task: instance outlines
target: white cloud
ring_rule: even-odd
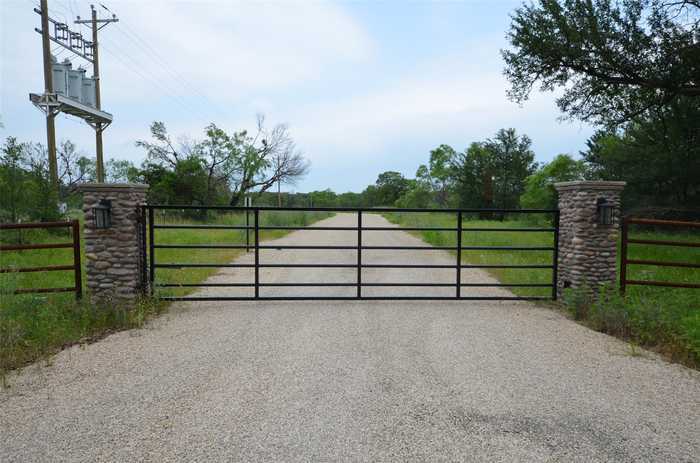
[[[508,83],[501,73],[499,65],[485,71],[482,63],[475,64],[468,54],[425,64],[422,68],[430,70],[420,76],[402,78],[383,88],[360,96],[344,98],[304,107],[289,116],[295,135],[312,158],[332,157],[340,150],[374,156],[397,144],[398,139],[416,140],[427,146],[435,146],[440,143],[458,143],[454,146],[462,150],[469,142],[486,139],[502,127],[515,127],[522,133],[529,133],[537,142],[537,137],[556,131],[563,133],[579,130],[569,124],[560,123],[557,119],[559,114],[551,95],[536,94],[522,108],[508,100],[505,94]]]
[[[108,66],[116,66],[120,75],[130,80],[130,85],[121,85],[123,91],[112,90],[114,98],[127,96],[153,97],[153,79],[163,83],[161,91],[181,97],[192,96],[192,87],[213,101],[222,104],[233,103],[260,92],[289,90],[293,86],[322,78],[325,72],[333,66],[345,63],[355,63],[371,58],[373,46],[365,31],[339,6],[328,3],[283,2],[279,3],[229,2],[228,1],[185,3],[150,1],[115,9],[120,14],[121,24],[103,33],[103,43],[113,58]],[[149,65],[144,70],[132,65],[137,62]],[[134,37],[134,31],[145,43]],[[144,73],[148,79],[133,73]]]

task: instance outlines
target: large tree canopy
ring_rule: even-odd
[[[614,125],[631,120],[651,109],[665,106],[681,97],[700,98],[700,0],[540,0],[536,3],[525,5],[515,11],[508,37],[512,49],[501,51],[506,64],[505,73],[511,84],[509,96],[518,103],[525,101],[537,83],[543,91],[564,90],[557,102],[559,108],[570,117],[598,124]]]

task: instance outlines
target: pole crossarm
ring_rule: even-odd
[[[81,118],[91,125],[96,124],[104,124],[105,126],[111,124],[113,117],[110,113],[96,109],[78,102],[70,98],[55,93],[38,95],[30,92],[29,96],[32,103],[47,114],[50,112],[55,113],[61,112]]]

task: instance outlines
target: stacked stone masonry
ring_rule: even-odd
[[[134,301],[145,289],[142,282],[143,259],[142,254],[142,244],[141,207],[146,201],[147,186],[136,184],[83,184],[80,189],[83,194],[83,207],[85,215],[84,240],[85,244],[87,287],[92,299],[104,300]],[[97,229],[94,224],[93,210],[102,199],[111,200],[111,227],[104,229]]]
[[[554,184],[559,196],[560,221],[558,267],[558,286],[557,291],[560,296],[565,288],[579,288],[592,293],[603,284],[614,285],[616,280],[617,245],[619,234],[621,216],[620,211],[620,198],[625,182],[609,182],[579,181]],[[613,224],[607,225],[599,224],[597,218],[597,204],[600,197],[615,208]]]

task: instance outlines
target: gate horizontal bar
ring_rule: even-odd
[[[245,245],[239,245],[217,244],[212,245],[202,244],[196,244],[176,245],[164,244],[158,245],[154,244],[152,248],[159,249],[245,249],[248,247]]]
[[[700,284],[688,283],[678,283],[658,281],[648,280],[625,280],[625,285],[655,286],[666,287],[689,288],[700,288]]]
[[[58,288],[38,288],[33,289],[31,288],[23,289],[19,289],[12,291],[16,294],[42,293],[70,292],[78,291],[76,287],[60,287]]]
[[[696,242],[671,241],[665,240],[657,240],[635,239],[628,239],[627,242],[630,243],[640,244],[663,245],[668,246],[691,247],[700,247],[700,243]]]
[[[461,283],[460,286],[465,287],[546,287],[550,288],[554,285],[550,283],[541,284],[537,283],[530,284],[524,283],[526,284],[516,283],[518,284],[502,283]]]
[[[556,249],[553,247],[527,246],[517,247],[519,246],[462,246],[461,249],[464,250],[497,250],[528,251],[552,251]]]
[[[212,267],[233,268],[253,268],[256,266],[253,264],[230,264],[208,263],[186,264],[182,263],[168,263],[164,264],[156,263],[152,265],[156,268],[168,268],[172,269],[185,268],[208,268]]]
[[[469,213],[529,213],[555,213],[557,209],[450,209],[428,208],[398,208],[384,207],[372,208],[350,207],[285,207],[263,206],[248,207],[240,206],[217,206],[195,205],[146,205],[144,208],[158,210],[200,210],[204,209],[213,210],[229,210],[233,211],[258,210],[262,212],[269,211],[287,211],[310,212],[356,212],[360,211],[368,213],[376,212],[415,213],[454,213],[458,212]]]
[[[454,227],[363,227],[362,230],[365,231],[441,231],[456,232],[458,228]]]
[[[43,249],[66,248],[73,248],[74,244],[72,243],[46,243],[42,244],[36,244],[14,245],[0,245],[0,251],[9,251],[28,250]]]
[[[479,265],[465,264],[460,266],[463,268],[491,268],[514,269],[552,269],[555,267],[552,265],[529,265],[507,264],[483,264]]]
[[[180,283],[182,284],[174,283],[157,283],[153,285],[156,287],[170,288],[189,287],[253,287],[256,285],[253,283]]]
[[[402,268],[433,269],[455,269],[456,265],[443,264],[445,265],[436,264],[362,264],[361,268],[383,269],[384,268],[394,268],[398,269]],[[310,263],[306,264],[260,264],[259,267],[276,268],[357,268],[357,264],[337,264],[333,263],[329,264],[319,263],[318,264]]]
[[[56,271],[75,270],[75,265],[56,265],[54,266],[35,267],[19,268],[6,268],[0,269],[0,273],[18,273],[35,272]]]
[[[198,225],[180,224],[176,225],[164,224],[159,225],[154,223],[153,228],[164,229],[223,229],[238,230],[255,229],[251,226],[246,227],[246,226],[219,225]]]
[[[476,232],[538,232],[553,232],[557,229],[553,228],[462,228],[462,232],[467,232],[471,231]]]
[[[700,268],[700,263],[692,263],[676,262],[662,261],[644,260],[632,259],[628,259],[626,263],[631,264],[657,266],[681,267],[684,268]]]
[[[59,221],[57,222],[45,222],[23,223],[12,223],[0,224],[0,230],[22,229],[45,228],[67,228],[73,225],[73,221]]]
[[[182,297],[162,297],[161,300],[170,301],[296,301],[347,301],[378,300],[376,301],[389,300],[424,301],[441,300],[450,301],[468,300],[497,301],[538,301],[551,300],[551,297],[529,296],[519,297],[515,296],[511,297],[490,297],[486,296],[480,297],[463,296],[458,298],[454,296],[438,296],[434,297],[424,296],[363,296],[359,298],[356,296],[330,296],[326,297],[300,296],[290,296],[268,297],[264,296],[254,297],[211,297],[205,296],[201,297],[193,296],[192,297],[184,296]]]
[[[345,246],[323,245],[261,245],[257,248],[264,250],[264,249],[287,250],[311,250],[315,249],[322,250],[357,250],[358,246]],[[457,246],[361,246],[361,250],[430,250],[434,251],[439,250],[456,250]]]
[[[657,225],[664,226],[687,227],[696,228],[700,228],[700,222],[673,221],[671,220],[644,219],[637,219],[631,218],[626,220],[630,224]]]

